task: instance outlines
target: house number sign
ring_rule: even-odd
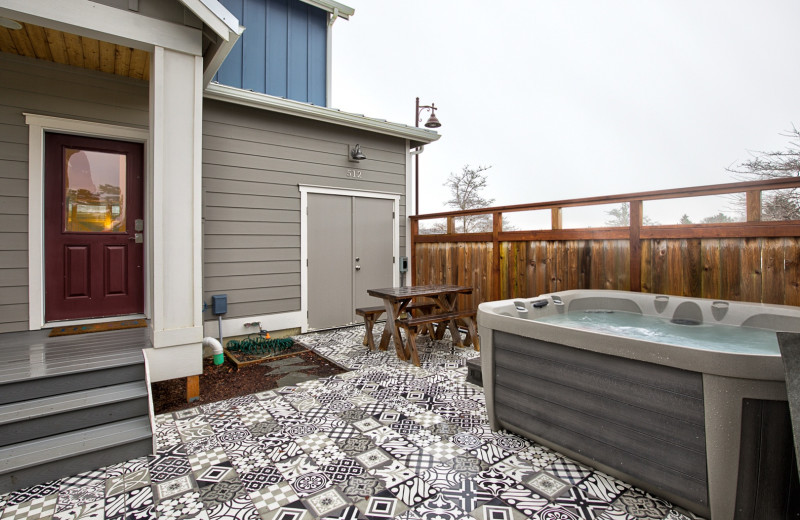
[[[347,169],[347,177],[356,179],[358,178],[362,178],[362,172],[361,170],[353,169]]]

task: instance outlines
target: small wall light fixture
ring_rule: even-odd
[[[361,151],[360,144],[356,144],[350,151],[350,161],[356,162],[367,159],[366,155]]]

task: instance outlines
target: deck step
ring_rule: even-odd
[[[57,435],[0,448],[0,494],[36,484],[148,455],[152,452],[152,433],[149,417],[145,416]]]
[[[0,446],[5,446],[53,435],[131,418],[145,416],[149,414],[148,391],[145,381],[141,380],[132,382],[80,391],[21,402],[0,405]]]
[[[0,349],[5,355],[0,367],[0,494],[148,455],[153,451],[149,396],[143,350],[151,346],[145,329],[125,330],[50,338],[44,330],[0,336]]]

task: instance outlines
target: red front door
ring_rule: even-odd
[[[144,300],[143,237],[143,144],[50,133],[45,136],[45,321],[70,320],[142,313]]]

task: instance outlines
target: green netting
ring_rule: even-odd
[[[232,352],[238,352],[244,354],[267,354],[274,355],[287,350],[292,347],[294,341],[290,338],[272,339],[267,339],[262,336],[250,336],[241,340],[231,340],[227,342],[226,348]]]

